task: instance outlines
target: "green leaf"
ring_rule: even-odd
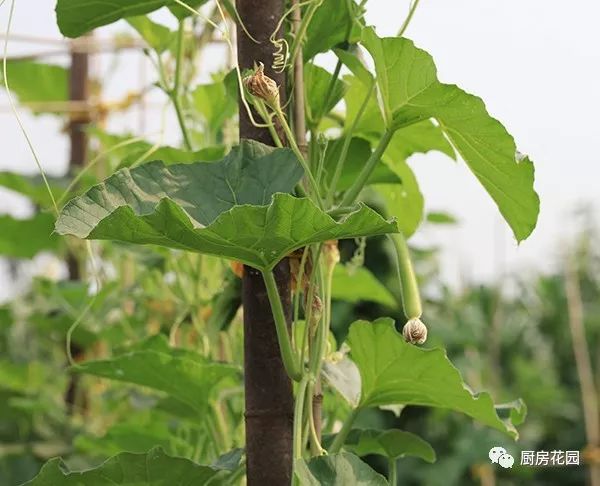
[[[398,162],[394,165],[393,170],[401,180],[401,184],[378,184],[373,187],[384,200],[389,215],[397,218],[399,226],[405,236],[409,237],[415,232],[423,218],[424,203],[424,199],[415,176],[411,169],[406,162]]]
[[[336,189],[339,191],[347,190],[352,184],[361,171],[372,152],[369,142],[361,138],[355,137],[351,139],[346,158]],[[328,187],[332,182],[332,178],[343,148],[344,138],[340,138],[328,142],[324,160],[324,184]],[[368,184],[385,183],[400,184],[401,180],[398,175],[385,164],[378,164],[367,182]]]
[[[385,486],[389,484],[385,478],[370,467],[356,456],[347,452],[314,458],[307,462],[302,459],[296,461],[294,467],[295,473],[299,479],[302,486]]]
[[[224,470],[216,466],[207,466],[199,465],[187,459],[168,456],[158,447],[146,453],[140,454],[124,452],[114,456],[98,467],[81,472],[71,471],[61,458],[52,459],[45,464],[38,475],[24,486],[150,486],[173,486],[204,485]]]
[[[149,46],[158,53],[162,53],[168,50],[174,41],[175,39],[175,33],[165,26],[154,22],[145,15],[140,15],[142,16],[130,17],[125,20],[133,27]]]
[[[100,204],[93,205],[91,197],[66,207],[58,221],[56,229],[59,234],[72,234],[81,238],[114,240],[140,244],[155,244],[167,247],[215,255],[240,261],[261,270],[270,270],[287,254],[308,244],[330,240],[390,233],[398,231],[395,222],[387,222],[378,214],[363,204],[338,222],[323,212],[309,199],[299,199],[287,194],[275,194],[270,206],[236,206],[220,215],[213,223],[204,228],[195,227],[184,210],[170,199],[165,198],[155,207],[153,212],[143,215],[135,212],[131,206],[122,206],[110,212]]]
[[[430,118],[435,118],[446,135],[474,174],[497,204],[501,213],[512,229],[517,241],[525,239],[534,229],[539,211],[539,199],[533,188],[534,178],[533,164],[528,158],[517,155],[514,139],[500,123],[489,115],[481,99],[465,92],[456,86],[440,83],[437,78],[436,68],[430,55],[424,51],[415,47],[411,40],[400,38],[378,38],[373,29],[364,29],[362,41],[374,59],[384,118],[388,126],[397,129]]]
[[[417,153],[426,153],[432,150],[439,151],[454,159],[455,155],[452,147],[446,139],[442,131],[429,120],[425,120],[395,132],[382,158],[387,166],[396,174],[401,181],[399,185],[377,185],[373,188],[383,197],[389,215],[397,218],[399,226],[406,237],[410,237],[417,229],[423,218],[424,204],[424,199],[419,187],[418,182],[412,170],[406,161],[408,157]],[[370,136],[371,143],[376,144],[378,140]]]
[[[393,309],[398,307],[397,301],[387,288],[366,268],[362,267],[350,269],[342,265],[337,265],[334,270],[333,278],[332,299],[342,300],[354,303],[365,301],[376,302]]]
[[[161,352],[146,350],[141,350],[128,353],[105,360],[89,361],[73,367],[73,371],[148,387],[163,392],[202,413],[204,412],[209,400],[218,385],[229,379],[239,379],[240,371],[237,367],[225,364],[207,362],[199,356],[197,360],[190,359],[189,351],[182,357],[176,352]]]
[[[41,63],[33,61],[19,60],[7,61],[7,73],[10,89],[16,96],[21,103],[42,103],[63,102],[68,100],[68,94],[69,78],[68,69],[61,66]],[[0,69],[0,79],[2,82],[1,86],[4,88],[4,78]],[[34,111],[49,111],[41,106]]]
[[[435,125],[431,120],[425,120],[421,122],[413,124],[395,132],[384,154],[383,159],[387,161],[392,167],[397,162],[403,162],[411,156],[418,153],[427,153],[430,151],[437,151],[447,155],[454,160],[456,159],[455,151],[444,135],[444,133],[440,127]],[[376,144],[378,140],[371,137],[370,140],[372,145]]]
[[[327,240],[381,234],[398,231],[396,224],[387,222],[364,204],[338,222],[321,211],[309,199],[298,199],[286,194],[277,194],[271,199],[272,193],[291,191],[302,175],[302,170],[292,152],[286,149],[273,149],[258,143],[246,141],[219,163],[165,166],[161,162],[150,163],[131,170],[124,169],[66,205],[56,224],[56,232],[91,239],[107,239],[140,244],[154,244],[235,259],[259,269],[270,269],[288,253],[307,244]]]
[[[409,432],[396,429],[389,429],[384,431],[371,429],[361,430],[356,429],[351,431],[346,439],[344,446],[345,449],[359,456],[363,456],[373,454],[379,454],[393,460],[408,456],[417,457],[431,463],[435,462],[436,458],[435,452],[429,443],[418,436]]]
[[[359,41],[362,27],[354,12],[358,8],[354,1],[350,2],[335,0],[324,0],[316,10],[314,15],[309,24],[306,34],[306,38],[303,48],[304,59],[309,60],[317,54],[322,52],[326,52],[335,46],[347,40],[354,42]]]
[[[162,161],[148,163],[133,169],[121,170],[90,190],[84,195],[67,203],[56,227],[67,232],[69,223],[76,224],[72,219],[80,217],[79,228],[72,234],[86,236],[96,224],[120,207],[131,206],[136,214],[151,214],[162,199],[169,198],[183,208],[198,225],[207,225],[214,221],[217,216],[237,205],[251,204],[260,205],[268,204],[274,192],[290,192],[304,173],[292,151],[288,149],[277,149],[252,141],[243,141],[241,145],[233,149],[222,161],[214,163],[179,164],[166,167]],[[90,226],[87,233],[82,233],[81,225],[86,220]]]
[[[235,115],[237,108],[236,98],[229,96],[226,87],[225,82],[217,82],[213,83],[199,85],[193,90],[192,95],[193,102],[196,109],[203,117],[208,128],[214,133],[221,129],[225,121]]]
[[[359,57],[360,53],[358,46],[349,46],[349,49],[334,49],[334,52],[338,58],[350,71],[356,78],[362,82],[365,87],[370,87],[374,80],[374,78],[364,61],[363,57]]]
[[[306,88],[307,122],[309,129],[316,129],[322,117],[328,114],[344,96],[346,86],[344,82],[338,79],[334,80],[332,92],[326,100],[329,91],[329,87],[333,79],[332,74],[320,67],[313,64],[306,64],[304,71],[304,80]]]
[[[367,96],[369,96],[369,99],[361,117],[356,124],[353,133],[372,135],[378,138],[383,132],[385,128],[383,120],[376,97],[376,90],[369,92],[365,90],[365,84],[358,78],[354,76],[345,76],[344,79],[348,87],[345,97],[346,115],[344,126],[345,131],[349,131],[354,125],[359,112]]]
[[[54,218],[51,214],[43,213],[39,213],[29,219],[16,219],[10,216],[0,216],[0,255],[15,258],[31,258],[41,251],[55,251],[59,248],[60,242],[59,238],[53,234]]]
[[[95,28],[110,24],[124,18],[146,14],[172,3],[172,0],[120,0],[116,3],[110,0],[57,0],[56,10],[57,23],[62,34],[67,37],[73,38],[81,36]]]
[[[371,323],[364,321],[358,321],[351,325],[348,340],[351,350],[351,356],[360,370],[362,385],[362,390],[360,404],[361,408],[396,404],[430,406],[450,409],[465,414],[486,425],[506,433],[515,438],[519,435],[510,421],[502,421],[496,413],[491,396],[484,392],[475,396],[463,382],[460,373],[451,363],[442,349],[423,349],[407,343],[396,330],[392,319],[384,318]]]

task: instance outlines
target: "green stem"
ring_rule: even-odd
[[[297,361],[296,355],[292,347],[290,337],[288,332],[286,319],[275,279],[272,271],[263,271],[262,273],[270,303],[276,328],[277,336],[283,363],[287,373],[292,380],[299,381],[302,379],[302,371]]]
[[[306,298],[306,320],[305,331],[303,335],[302,345],[300,351],[300,363],[303,364],[305,359],[305,351],[308,345],[309,341],[310,328],[313,316],[313,308],[312,304],[317,286],[316,283],[316,279],[319,272],[319,265],[322,245],[320,244],[314,247],[313,256],[312,268],[313,268],[310,278],[308,290]]]
[[[300,150],[295,140],[294,136],[282,110],[278,107],[276,114],[280,121],[286,135],[289,144],[304,169],[306,177],[308,178],[309,184],[314,194],[317,204],[321,210],[323,207],[323,203],[320,196],[318,186],[304,156]]]
[[[394,458],[389,460],[389,478],[388,478],[390,486],[396,486],[398,482],[398,476],[397,478],[398,473],[397,466],[397,460],[398,459]]]
[[[359,175],[352,185],[345,194],[339,206],[352,206],[365,185],[389,144],[394,133],[394,130],[386,129],[376,148],[372,153]]]
[[[309,427],[309,435],[312,455],[316,456],[324,455],[324,450],[321,444],[318,433],[315,427],[314,414],[313,404],[314,382],[310,380],[306,394],[307,398],[308,417]]]
[[[362,117],[371,98],[373,90],[375,86],[375,82],[373,82],[368,90],[367,94],[357,113],[349,130],[345,135],[344,143],[339,157],[336,166],[327,194],[326,199],[328,206],[332,204],[336,188],[342,173],[352,138],[352,135],[356,129],[358,123]]]
[[[396,251],[397,257],[397,272],[401,287],[402,302],[405,314],[408,319],[419,318],[422,314],[422,308],[417,278],[411,261],[409,249],[404,236],[401,232],[387,235],[392,242]]]
[[[299,27],[295,34],[291,49],[290,50],[290,61],[293,66],[297,55],[298,55],[301,44],[311,20],[318,7],[323,3],[323,0],[317,0],[309,6],[306,15],[303,17]]]
[[[182,85],[181,82],[183,66],[184,49],[185,25],[184,20],[180,20],[177,35],[177,40],[176,61],[174,83],[173,87],[169,93],[171,99],[173,104],[180,127],[186,148],[189,150],[193,150],[190,136],[184,118],[180,100],[181,89]]]
[[[407,17],[401,27],[397,35],[397,37],[402,37],[409,25],[418,6],[420,0],[413,0],[413,2],[411,6]]]
[[[354,408],[351,412],[344,423],[341,430],[337,434],[333,442],[330,447],[328,452],[331,454],[338,453],[341,449],[344,444],[346,439],[348,435],[351,430],[355,420],[360,410],[359,408]]]
[[[306,400],[306,391],[311,376],[307,374],[302,379],[298,387],[295,402],[293,425],[293,458],[298,459],[302,458],[303,443],[302,439],[303,433],[303,426],[304,404]]]
[[[257,98],[255,100],[255,106],[259,114],[266,124],[274,143],[277,147],[282,148],[283,144],[275,128],[271,118],[268,113],[268,111],[264,103],[261,99]]]
[[[323,99],[322,107],[324,108],[328,106],[330,98],[333,93],[335,86],[337,80],[341,71],[342,63],[340,59],[338,60],[331,78],[328,85],[326,93]],[[324,115],[321,111],[315,115],[318,115],[314,117],[316,121],[315,125],[318,126],[319,122]]]
[[[327,264],[326,273],[322,283],[324,290],[324,311],[319,325],[316,346],[309,363],[309,372],[315,376],[319,376],[321,368],[323,356],[326,347],[329,330],[330,320],[332,286],[333,274],[336,262],[329,262],[326,258]]]

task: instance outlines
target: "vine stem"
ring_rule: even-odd
[[[290,127],[281,108],[279,106],[275,112],[280,122],[288,140],[290,147],[296,155],[304,170],[310,186],[314,194],[317,204],[321,210],[323,208],[323,203],[319,193],[319,187],[311,171],[303,154],[300,150]]]
[[[395,458],[389,460],[389,478],[388,478],[390,486],[396,486],[398,481],[397,474],[398,476],[397,459]]]
[[[343,425],[341,430],[337,434],[334,440],[329,449],[330,454],[338,453],[341,449],[344,444],[346,439],[348,435],[351,430],[355,420],[360,410],[359,408],[353,408]]]
[[[397,257],[396,260],[396,268],[401,288],[402,302],[405,315],[409,319],[422,317],[422,308],[417,278],[412,263],[409,250],[406,239],[402,233],[396,233],[387,235],[395,247]]]
[[[413,1],[408,14],[399,31],[397,35],[397,37],[402,37],[405,32],[407,29],[411,21],[418,6],[420,0],[413,0]]]
[[[183,19],[179,23],[177,34],[176,60],[175,73],[173,88],[170,90],[169,95],[172,100],[173,104],[183,137],[185,146],[189,150],[193,149],[189,132],[186,126],[180,99],[181,89],[181,82],[183,66],[185,27],[185,23]]]
[[[316,10],[320,7],[324,0],[315,0],[314,3],[309,6],[306,15],[302,19],[295,34],[291,49],[290,50],[290,58],[292,63],[295,63],[296,58],[299,54],[301,47],[301,43],[306,33],[309,24]]]
[[[306,400],[306,393],[311,376],[307,373],[301,380],[297,390],[295,407],[294,408],[294,418],[293,431],[294,435],[293,444],[293,458],[298,459],[302,458],[303,440],[302,441],[303,431],[303,426],[304,404]]]
[[[297,356],[293,349],[287,327],[286,319],[275,279],[271,270],[262,272],[276,328],[277,337],[284,366],[289,377],[295,381],[300,381],[302,378],[302,371],[297,359]]]
[[[355,181],[345,194],[339,206],[352,206],[363,188],[367,182],[369,178],[388,146],[395,131],[388,128],[384,133],[377,146],[365,164],[365,165]]]
[[[293,80],[294,84],[293,88],[294,92],[293,115],[294,113],[294,129],[297,142],[302,150],[306,150],[306,131],[305,108],[304,85],[304,63],[301,43],[298,54],[294,61],[294,76]],[[299,4],[299,0],[292,0],[292,6],[294,9],[292,15],[292,22],[294,34],[298,34],[301,24],[301,12]]]

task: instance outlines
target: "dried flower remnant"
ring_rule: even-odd
[[[264,74],[264,63],[259,63],[258,67],[255,68],[255,72],[244,79],[244,85],[250,94],[262,100],[270,107],[275,110],[280,110],[280,105],[279,88],[276,82],[268,76]]]
[[[402,332],[405,340],[412,344],[418,344],[420,345],[426,342],[427,336],[427,328],[423,322],[418,318],[411,318],[405,325]]]

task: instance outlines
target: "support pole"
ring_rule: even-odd
[[[69,123],[70,153],[69,158],[69,171],[72,175],[76,169],[81,169],[85,164],[87,158],[88,140],[86,127],[89,122],[89,113],[87,109],[81,112],[77,111],[72,113]],[[71,62],[69,84],[69,101],[87,103],[89,95],[88,79],[89,75],[89,56],[87,52],[81,52],[74,48],[71,54]],[[68,414],[73,414],[75,407],[82,399],[79,395],[79,375],[71,373],[64,399]],[[69,252],[66,257],[69,279],[76,282],[82,278],[81,263],[76,254]],[[75,343],[71,343],[70,353],[76,361],[82,359],[85,350]],[[79,403],[83,410],[87,406],[83,397],[83,403]]]
[[[291,484],[292,474],[293,412],[293,395],[291,382],[284,369],[278,345],[276,330],[265,286],[261,273],[249,267],[244,267],[242,300],[244,311],[244,358],[245,374],[247,486],[262,486],[269,485],[286,486]],[[259,43],[249,38],[243,30],[238,27],[237,38],[238,61],[241,69],[253,68],[254,63],[264,62],[266,74],[277,82],[280,87],[281,101],[285,105],[285,75],[271,70],[274,48],[269,39],[284,11],[284,0],[237,0],[236,5],[241,20],[248,31]],[[284,259],[275,270],[275,277],[287,320],[291,321],[290,269],[288,260]],[[240,138],[256,140],[273,146],[273,141],[267,129],[255,127],[247,115],[244,107],[240,102]]]

